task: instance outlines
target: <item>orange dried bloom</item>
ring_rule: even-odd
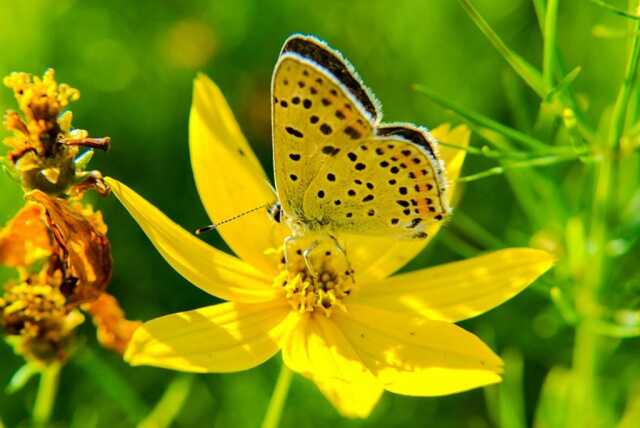
[[[96,300],[82,307],[93,316],[93,321],[97,328],[98,341],[106,348],[117,352],[123,354],[134,332],[142,323],[139,321],[133,321],[127,320],[123,311],[115,297],[107,293],[102,293]]]
[[[42,220],[43,211],[43,207],[34,203],[28,203],[17,214],[4,229],[0,231],[0,263],[7,266],[14,267],[26,267],[32,264],[39,259],[50,255],[52,249],[46,225]]]

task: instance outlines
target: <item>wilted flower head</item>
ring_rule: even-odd
[[[103,292],[111,278],[111,254],[105,226],[100,215],[95,213],[88,207],[63,199],[51,197],[40,191],[34,191],[27,195],[28,203],[0,234],[0,263],[18,269],[18,278],[5,285],[4,295],[0,300],[0,323],[7,334],[20,337],[13,340],[19,353],[40,361],[59,360],[65,357],[71,331],[84,319],[78,311],[78,304],[97,299]]]
[[[94,187],[103,192],[107,191],[98,172],[84,172],[84,161],[77,159],[81,147],[96,148],[106,150],[109,146],[109,138],[89,138],[88,131],[72,128],[72,112],[62,112],[69,102],[79,99],[79,91],[65,84],[58,84],[55,79],[55,71],[49,68],[41,78],[27,73],[14,73],[4,78],[4,84],[13,90],[22,115],[14,111],[9,111],[5,114],[4,123],[7,129],[13,131],[13,136],[5,138],[5,144],[12,148],[6,157],[12,171],[20,180],[25,190],[38,189],[50,194],[59,194],[73,192],[72,186]]]

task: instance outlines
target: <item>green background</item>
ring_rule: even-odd
[[[111,136],[112,151],[97,154],[91,166],[128,184],[189,231],[209,223],[197,194],[188,161],[187,128],[193,78],[198,70],[212,77],[223,90],[242,127],[266,167],[270,172],[269,78],[283,40],[294,31],[317,35],[348,57],[383,104],[386,121],[410,121],[430,127],[458,119],[411,90],[411,84],[421,83],[451,100],[511,125],[532,122],[536,106],[535,95],[525,88],[454,0],[337,1],[145,1],[0,1],[0,75],[19,70],[40,74],[48,67],[56,68],[57,78],[81,90],[81,99],[72,105],[75,126],[89,130],[92,136]],[[495,387],[439,398],[408,398],[386,393],[369,420],[342,419],[309,381],[296,377],[284,413],[281,427],[490,427],[507,417],[495,399],[500,394],[509,412],[522,412],[527,423],[532,425],[542,383],[551,366],[570,366],[573,334],[550,303],[542,280],[515,299],[477,319],[464,323],[507,359],[507,382],[500,391]],[[154,406],[170,382],[180,374],[153,368],[131,368],[110,352],[98,348],[93,327],[87,322],[81,329],[82,348],[63,370],[61,388],[53,417],[53,426],[94,427],[132,426]],[[165,263],[115,198],[91,198],[104,213],[112,244],[116,270],[108,291],[118,297],[131,319],[145,319],[215,303],[214,299],[187,283]],[[558,36],[570,70],[580,64],[584,69],[574,86],[578,93],[588,93],[589,115],[596,118],[614,98],[623,71],[624,39],[595,37],[599,27],[624,30],[624,21],[583,0],[561,1]],[[280,363],[278,357],[258,368],[237,374],[195,376],[187,399],[173,426],[256,427],[264,414]],[[505,178],[497,176],[466,185],[460,211],[511,245],[527,245],[535,230],[529,230]],[[524,0],[477,0],[473,2],[504,40],[530,62],[540,66],[542,49],[540,32],[532,4]],[[0,417],[8,427],[27,426],[37,384],[33,381],[12,396],[2,390],[22,361],[6,346],[0,346]],[[454,219],[441,236],[409,266],[409,270],[463,257],[466,249],[455,241],[466,238]],[[21,206],[20,188],[5,175],[0,176],[0,222],[5,223]],[[483,157],[468,156],[463,175],[495,165]],[[509,109],[509,97],[518,92],[530,104],[530,111]],[[0,90],[0,109],[16,108],[9,89]],[[222,245],[215,233],[202,238],[216,245]],[[637,355],[637,346],[625,355]],[[474,136],[472,144],[485,144]],[[609,2],[624,8],[625,2]]]

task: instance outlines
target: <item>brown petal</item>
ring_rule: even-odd
[[[73,206],[68,200],[51,197],[40,191],[33,191],[26,197],[41,204],[45,210],[47,223],[56,243],[56,253],[62,262],[65,273],[66,282],[62,287],[62,292],[68,297],[68,303],[78,303],[96,299],[106,287],[111,278],[112,264],[110,243],[106,236],[106,228],[99,213],[95,213],[89,209],[85,209],[81,212],[79,206]]]

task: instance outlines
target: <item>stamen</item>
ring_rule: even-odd
[[[315,275],[311,274],[304,259],[303,251],[291,251],[288,262],[284,256],[284,247],[274,253],[283,262],[280,266],[281,270],[274,280],[274,286],[283,289],[285,296],[294,310],[300,313],[321,313],[330,318],[334,309],[345,310],[343,300],[351,294],[355,285],[353,271],[342,266],[343,262],[340,251],[313,251],[313,259]]]

